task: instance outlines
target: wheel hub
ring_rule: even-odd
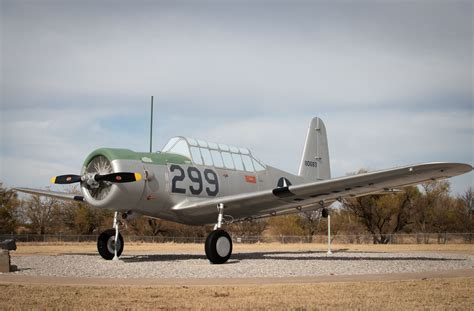
[[[115,247],[119,247],[116,249],[120,249],[120,242],[119,240],[116,244],[115,239],[115,238],[116,237],[112,236],[108,239],[107,244],[107,248],[110,253],[114,253],[115,251]]]
[[[228,239],[227,238],[222,236],[223,237],[219,237],[216,243],[216,250],[219,256],[224,257],[225,257],[229,254],[230,250],[230,243]]]

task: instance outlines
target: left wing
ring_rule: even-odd
[[[203,200],[187,201],[177,205],[173,208],[182,218],[195,223],[208,223],[209,215],[216,215],[216,205],[222,202],[225,206],[225,214],[237,219],[246,218],[258,218],[283,214],[296,213],[302,210],[314,209],[325,206],[339,198],[361,196],[413,185],[432,180],[442,179],[463,174],[469,172],[473,169],[471,165],[458,163],[427,163],[390,169],[321,181],[301,184],[255,192]]]
[[[84,201],[84,197],[78,195],[61,192],[53,191],[49,191],[36,189],[26,188],[13,188],[13,190],[31,194],[45,196],[52,197],[64,200],[75,201],[80,201],[80,202]]]

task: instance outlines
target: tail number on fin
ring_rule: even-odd
[[[318,165],[318,163],[314,161],[310,161],[306,160],[304,161],[305,165],[305,166],[312,167],[317,167]]]

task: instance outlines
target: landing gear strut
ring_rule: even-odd
[[[122,252],[124,247],[124,243],[122,235],[119,233],[118,212],[115,212],[113,225],[113,229],[108,229],[101,233],[98,239],[97,244],[97,248],[99,253],[104,259],[109,260],[118,260]]]
[[[226,262],[230,257],[232,253],[232,242],[231,238],[228,233],[221,228],[223,219],[224,206],[221,202],[217,207],[218,211],[218,219],[213,231],[209,234],[206,240],[205,245],[205,250],[206,256],[211,263],[216,264],[222,264]]]

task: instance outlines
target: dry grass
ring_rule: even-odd
[[[393,281],[372,281],[337,283],[253,285],[211,286],[200,285],[180,286],[116,286],[26,285],[0,284],[0,310],[11,309],[239,309],[375,309],[458,309],[463,310],[474,309],[474,277],[457,278]],[[474,253],[474,245],[463,244],[433,245],[339,245],[334,245],[333,250],[380,252],[423,251]],[[53,255],[63,253],[96,253],[96,243],[19,243],[17,252],[12,252],[13,256],[36,254]],[[128,243],[124,254],[149,253],[163,253],[204,252],[202,244],[184,244],[166,243],[162,244],[142,243]],[[324,244],[292,244],[267,243],[263,244],[234,244],[234,252],[283,251],[325,251],[328,247]]]
[[[384,245],[362,244],[337,244],[332,247],[333,251],[341,250],[352,251],[383,252],[424,251],[447,252],[457,252],[474,254],[474,244],[400,244]],[[63,253],[89,253],[93,254],[97,253],[96,247],[95,243],[88,242],[86,243],[18,243],[18,250],[10,254],[16,256],[36,254],[51,255],[55,255]],[[126,243],[125,247],[124,254],[149,253],[200,252],[204,253],[204,245],[198,244],[159,243]],[[288,244],[272,243],[240,244],[234,243],[234,252],[295,251],[327,251],[327,244],[310,244],[302,243]]]
[[[474,305],[474,278],[453,278],[451,279],[439,279],[404,281],[335,283],[298,285],[270,285],[218,286],[122,287],[69,286],[53,285],[0,285],[0,309],[117,309],[286,309],[375,309],[379,310],[394,309],[454,309],[465,310],[472,309]]]

